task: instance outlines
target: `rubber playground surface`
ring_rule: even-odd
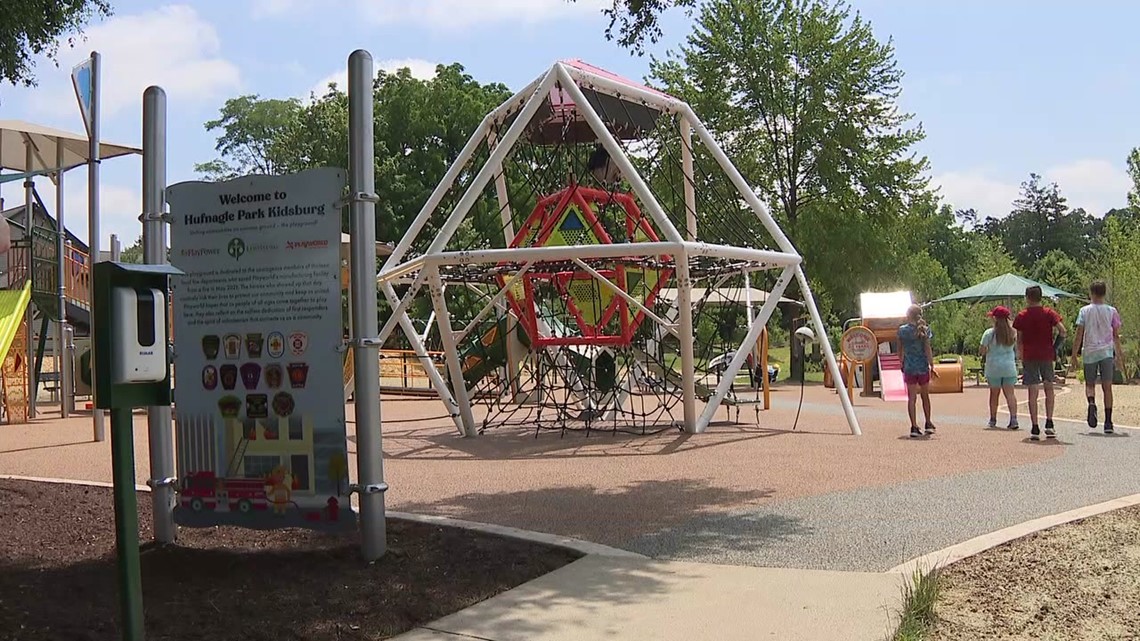
[[[1085,424],[1060,421],[1056,441],[1029,442],[1027,431],[986,430],[986,389],[967,387],[964,393],[933,396],[937,434],[931,439],[908,439],[904,404],[855,397],[864,435],[850,436],[834,392],[808,385],[798,423],[793,431],[800,388],[785,385],[773,391],[773,409],[756,414],[744,406],[737,424],[727,424],[725,407],[708,433],[692,435],[670,430],[647,436],[605,432],[535,432],[534,428],[499,428],[474,439],[461,439],[437,398],[384,396],[382,407],[388,509],[453,517],[575,537],[661,558],[726,564],[880,571],[931,551],[1032,518],[1139,492],[1140,478],[1133,474],[1140,443],[1128,429],[1113,438],[1091,433]],[[45,417],[30,425],[0,427],[0,474],[99,480],[110,479],[109,444],[92,442],[90,417],[51,420]],[[136,414],[137,479],[146,479],[145,414]],[[351,454],[355,455],[353,407],[348,407]]]

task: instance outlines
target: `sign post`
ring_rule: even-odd
[[[861,363],[864,367],[864,376],[868,376],[870,364],[877,354],[878,343],[873,331],[864,326],[856,326],[848,329],[841,338],[841,352],[849,364],[847,376],[847,390],[850,401],[854,399],[855,365]]]
[[[122,616],[123,640],[143,641],[144,629],[135,473],[132,412],[135,407],[171,404],[171,382],[166,340],[166,305],[169,276],[178,272],[167,266],[130,266],[104,261],[93,268],[93,320],[97,329],[93,337],[94,374],[96,407],[111,411],[113,492],[116,534],[117,577]]]
[[[340,201],[347,183],[344,170],[319,167],[288,176],[249,176],[218,183],[186,182],[170,186],[165,193],[171,210],[171,262],[185,274],[173,280],[175,360],[180,379],[175,391],[175,444],[179,498],[173,512],[176,523],[194,527],[229,525],[262,528],[295,527],[338,529],[356,526],[351,510],[343,381],[343,340],[340,280]]]
[[[88,162],[88,197],[89,201],[88,222],[88,239],[89,251],[87,267],[93,270],[93,265],[99,260],[100,252],[99,202],[100,134],[100,53],[92,52],[89,58],[74,68],[72,72],[73,83],[89,139]],[[93,412],[93,429],[95,441],[105,441],[105,426],[102,410],[97,405]],[[93,337],[95,333],[95,320],[92,314],[90,330]],[[93,376],[92,385],[92,394],[96,393],[98,383]],[[93,350],[91,368],[97,367],[95,361],[96,357]],[[94,309],[94,294],[92,289],[90,305]]]

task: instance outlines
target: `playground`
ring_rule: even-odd
[[[1121,388],[1117,437],[1086,429],[1076,387],[1061,387],[1058,439],[1037,443],[1018,432],[986,428],[988,390],[968,385],[960,356],[934,362],[936,435],[910,439],[897,339],[912,292],[864,292],[859,316],[836,328],[824,324],[795,246],[688,104],[579,60],[557,62],[485,118],[397,244],[375,244],[371,136],[371,93],[371,59],[360,51],[352,57],[350,171],[324,166],[295,174],[164,185],[152,167],[166,150],[145,135],[148,267],[96,261],[79,292],[58,277],[68,253],[66,228],[32,233],[9,254],[11,285],[0,299],[0,344],[7,425],[0,429],[0,469],[6,476],[116,482],[115,512],[134,511],[131,478],[145,488],[142,535],[163,545],[146,552],[147,590],[167,588],[196,555],[262,553],[284,562],[263,588],[243,570],[248,590],[265,589],[266,618],[291,609],[292,598],[270,599],[320,579],[301,570],[322,552],[334,558],[354,591],[377,577],[365,569],[348,570],[349,550],[358,544],[368,568],[399,569],[386,586],[433,593],[458,572],[463,576],[435,606],[426,598],[376,606],[415,611],[397,622],[370,620],[360,638],[381,638],[428,622],[540,576],[598,572],[598,555],[634,563],[732,567],[748,577],[782,567],[792,585],[830,575],[853,602],[834,631],[887,629],[901,566],[909,560],[1029,520],[1138,492],[1135,388]],[[815,352],[825,384],[783,381],[768,359],[777,330],[788,353]],[[130,318],[142,350],[127,357],[98,331],[112,318]],[[342,639],[331,616],[308,608],[282,628]],[[99,553],[67,550],[50,558],[19,557],[21,568],[67,560],[109,564]],[[46,351],[54,351],[61,398],[40,403]],[[71,344],[83,310],[101,360]],[[628,606],[656,588],[635,585],[619,599],[609,584],[603,594]],[[820,621],[811,590],[788,590],[808,605],[790,611]],[[113,411],[112,441],[104,440],[96,407]],[[33,495],[37,486],[9,477],[11,495]],[[29,180],[23,214],[31,222],[38,199]],[[109,513],[106,489],[80,491]],[[367,604],[329,597],[330,608],[357,611]],[[138,527],[118,521],[120,558],[126,541]],[[28,509],[32,533],[45,528],[46,513]],[[78,402],[85,386],[96,387],[90,413]],[[454,560],[482,554],[483,564],[457,569]],[[606,598],[589,594],[575,606],[606,606]],[[338,209],[350,209],[351,234],[342,231]],[[619,580],[605,567],[586,584]],[[165,262],[165,225],[171,224],[171,267]],[[154,123],[155,93],[148,89],[148,122]],[[153,346],[173,338],[173,357]],[[567,548],[591,551],[581,563]],[[89,542],[104,552],[110,536]]]

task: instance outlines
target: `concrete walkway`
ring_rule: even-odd
[[[1140,456],[1140,434],[1122,430],[1112,437],[1073,421],[1057,421],[1057,440],[1030,441],[1027,427],[1017,431],[999,430],[1000,436],[1025,448],[1042,448],[1059,454],[1045,460],[1007,468],[966,473],[779,501],[720,515],[697,516],[683,524],[632,540],[619,546],[651,557],[724,564],[862,571],[884,571],[911,559],[980,535],[1034,519],[1140,492],[1140,475],[1135,472]],[[966,417],[944,416],[940,423],[944,432],[988,433],[975,418],[971,426]],[[935,445],[921,440],[912,444],[917,448]],[[863,416],[875,410],[861,410]]]
[[[395,638],[399,641],[454,641],[476,639],[484,641],[597,641],[619,639],[666,641],[757,641],[763,639],[786,641],[879,641],[889,638],[900,585],[898,577],[886,574],[851,573],[726,566],[641,559],[590,556],[477,605]]]

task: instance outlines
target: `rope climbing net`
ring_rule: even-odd
[[[755,390],[768,372],[755,371],[758,339],[800,260],[745,182],[691,111],[673,99],[577,62],[557,65],[485,119],[377,277],[392,312],[380,337],[402,326],[409,346],[419,354],[461,432],[471,434],[502,426],[560,430],[618,430],[645,433],[678,428],[701,431],[722,404],[739,405],[760,400]],[[413,328],[410,318],[434,317],[437,332],[426,339]],[[745,291],[747,300],[723,296],[724,290]],[[429,361],[428,351],[443,353],[442,363]]]

